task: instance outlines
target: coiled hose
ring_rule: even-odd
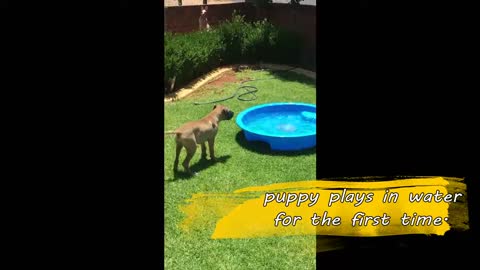
[[[241,101],[251,101],[256,99],[257,97],[255,93],[259,91],[260,90],[256,87],[251,85],[241,85],[241,86],[237,88],[233,95],[223,98],[211,101],[203,102],[195,102],[192,104],[197,105],[202,105],[216,103],[231,99],[237,96],[237,99]],[[269,80],[273,78],[269,78],[265,79],[256,79],[244,81],[239,84],[244,84],[244,83],[257,81],[264,80]],[[284,70],[273,71],[272,73],[287,72],[288,72],[293,70],[297,68],[295,67],[292,68]],[[244,96],[248,96],[247,95],[251,96],[248,98],[244,98]],[[243,89],[244,93],[239,94]]]

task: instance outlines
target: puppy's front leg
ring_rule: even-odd
[[[207,159],[206,146],[205,142],[201,144],[201,159]]]
[[[216,159],[214,153],[214,147],[215,137],[212,138],[208,140],[210,156],[211,161],[214,161],[215,163]]]

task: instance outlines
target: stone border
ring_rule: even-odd
[[[255,68],[275,70],[284,70],[294,68],[288,65],[266,64],[261,64],[259,65],[232,65],[218,68],[211,72],[195,80],[191,83],[185,87],[181,89],[175,93],[168,96],[163,99],[165,103],[172,102],[186,97],[206,84],[210,82],[219,78],[223,74],[228,71],[249,68]],[[296,68],[290,71],[305,76],[314,80],[316,80],[316,72],[309,71],[301,68]]]

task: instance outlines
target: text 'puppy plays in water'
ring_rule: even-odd
[[[202,119],[196,121],[188,122],[173,131],[166,132],[165,134],[175,134],[176,148],[176,155],[174,163],[174,172],[178,172],[178,166],[180,153],[183,147],[185,147],[187,154],[185,159],[182,164],[186,172],[191,175],[195,175],[195,173],[190,170],[189,164],[196,151],[197,144],[201,144],[202,154],[202,159],[206,159],[207,156],[206,151],[206,142],[208,142],[211,161],[215,161],[214,146],[215,140],[218,130],[220,121],[233,119],[234,113],[229,108],[222,105],[215,105],[210,113]]]

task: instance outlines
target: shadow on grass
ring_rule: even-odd
[[[270,70],[267,69],[262,71],[267,71],[273,78],[271,79],[277,79],[281,81],[288,82],[292,82],[292,81],[304,84],[309,86],[310,87],[316,88],[316,81],[313,79],[306,76],[305,75],[296,73],[292,71],[284,70]],[[260,71],[263,69],[256,68],[251,70]],[[258,79],[261,80],[266,80],[264,79]]]
[[[309,155],[316,154],[316,147],[308,149],[297,151],[272,151],[268,143],[257,141],[247,141],[242,131],[239,131],[235,138],[236,142],[245,149],[255,153],[273,156],[296,156]]]
[[[209,167],[214,165],[218,163],[226,163],[231,156],[230,155],[226,155],[226,156],[217,157],[215,163],[210,160],[205,159],[201,159],[197,162],[193,163],[194,164],[191,163],[190,169],[194,172],[199,174],[203,171]],[[178,172],[174,172],[174,176],[173,178],[165,179],[168,181],[172,181],[183,180],[192,178],[196,177],[189,174],[184,171],[182,166],[180,164],[179,166],[179,170]],[[173,168],[173,163],[172,166]]]
[[[316,88],[316,84],[315,80],[308,77],[304,75],[296,73],[292,71],[270,71],[270,74],[279,80],[289,82],[295,81],[309,86],[310,87]]]

